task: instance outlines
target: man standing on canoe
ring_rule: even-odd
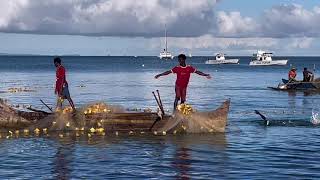
[[[75,112],[75,109],[74,104],[71,98],[68,87],[68,84],[66,80],[66,72],[65,68],[61,65],[61,60],[59,57],[55,57],[57,58],[54,58],[54,64],[56,68],[56,80],[55,93],[57,96],[57,110],[61,110],[62,108],[62,104],[64,99],[67,99],[74,112]]]
[[[206,74],[202,72],[197,70],[193,67],[189,65],[186,64],[186,57],[184,54],[180,54],[178,57],[179,65],[170,70],[167,71],[157,75],[154,77],[157,79],[162,76],[168,75],[172,73],[177,74],[177,76],[175,88],[176,96],[174,104],[174,110],[176,110],[179,100],[181,100],[181,104],[185,103],[186,99],[187,89],[191,73],[195,73],[201,76],[205,76],[207,79],[211,79],[211,78],[210,74]]]

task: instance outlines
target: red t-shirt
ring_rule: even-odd
[[[171,71],[173,71],[171,72],[177,74],[176,86],[183,87],[187,87],[188,85],[191,73],[197,72],[195,71],[197,70],[193,67],[189,65],[185,66],[187,67],[179,66],[174,67]]]
[[[288,77],[289,79],[293,79],[296,78],[297,75],[296,72],[291,70],[290,72],[289,70]]]
[[[67,85],[66,76],[65,68],[61,65],[57,68],[56,73],[56,89],[55,89],[59,95],[61,93],[64,85]]]

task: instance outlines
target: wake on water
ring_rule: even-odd
[[[314,108],[312,111],[311,123],[315,125],[316,125],[320,124],[320,108]]]

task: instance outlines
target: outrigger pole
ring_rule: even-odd
[[[161,116],[160,116],[157,118],[149,129],[149,131],[151,131],[155,124],[162,119],[162,118],[165,114],[162,103],[160,95],[159,90],[156,90],[158,95],[158,98],[156,95],[154,91],[152,93],[154,97],[161,112]]]
[[[156,101],[160,110],[161,110],[162,115],[166,114],[165,113],[162,105],[162,101],[161,101],[159,92],[157,89],[157,91],[159,98],[159,100],[157,97],[154,91],[151,93],[153,94]]]
[[[163,116],[165,114],[162,102],[161,97],[158,89],[157,91],[156,89],[158,97],[160,103],[162,114],[163,112]]]
[[[53,113],[52,107],[51,109],[44,101],[40,99],[41,103],[43,104]]]

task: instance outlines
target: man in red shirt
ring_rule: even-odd
[[[294,67],[292,68],[291,69],[288,74],[288,76],[289,84],[291,82],[295,82],[296,80],[297,73],[296,72],[296,68]]]
[[[179,62],[179,66],[174,67],[173,69],[162,73],[155,76],[156,80],[157,79],[162,76],[168,75],[172,73],[176,74],[177,76],[175,88],[176,96],[174,104],[174,109],[175,111],[178,104],[178,101],[181,100],[181,104],[185,103],[186,100],[187,88],[189,81],[191,73],[195,73],[199,75],[204,76],[208,79],[211,79],[211,76],[195,69],[195,68],[191,66],[186,64],[186,57],[184,54],[180,54],[178,57]]]
[[[67,99],[68,100],[71,107],[72,107],[73,111],[75,111],[75,107],[70,95],[68,87],[68,84],[66,80],[66,73],[65,69],[61,64],[61,60],[59,57],[55,57],[57,58],[54,58],[54,64],[56,68],[56,80],[55,93],[58,97],[57,98],[57,110],[58,110],[62,109],[62,105],[63,99]]]

